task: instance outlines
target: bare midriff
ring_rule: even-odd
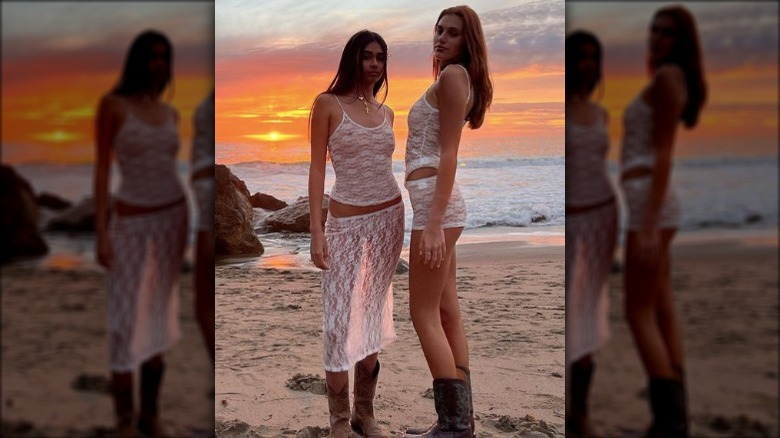
[[[185,201],[186,197],[181,197],[181,198],[166,204],[155,206],[140,206],[126,203],[122,201],[118,200],[115,201],[114,210],[118,215],[125,216],[144,214],[162,210],[174,206]]]
[[[622,173],[621,178],[623,180],[631,179],[645,176],[653,174],[653,169],[649,167],[643,166],[641,167],[636,167]]]
[[[341,203],[332,199],[329,200],[328,209],[329,214],[335,217],[346,217],[367,214],[382,210],[403,201],[401,195],[389,201],[379,204],[367,206],[357,206]]]
[[[406,178],[407,181],[417,180],[437,175],[439,169],[431,167],[421,167],[423,168],[416,169],[409,174]]]

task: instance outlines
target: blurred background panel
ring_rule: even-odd
[[[162,97],[179,111],[181,140],[177,173],[189,188],[189,160],[193,134],[193,115],[198,104],[213,88],[214,55],[213,44],[214,2],[2,2],[2,129],[3,199],[16,199],[22,207],[3,208],[2,325],[2,436],[100,436],[114,426],[113,408],[109,391],[106,280],[105,271],[95,262],[92,195],[95,152],[94,121],[100,97],[112,89],[119,79],[131,41],[144,30],[155,29],[169,36],[173,46],[173,84]],[[182,340],[167,354],[168,368],[159,408],[175,436],[207,435],[213,428],[213,368],[192,312],[192,273],[181,273],[181,312]],[[188,242],[192,244],[196,221],[192,219]],[[112,187],[118,186],[117,168],[112,169]],[[10,230],[9,223],[22,226]]]
[[[679,196],[683,222],[672,245],[672,292],[680,320],[685,353],[691,436],[777,436],[778,432],[778,235],[778,5],[772,2],[680,2],[694,15],[700,36],[708,96],[698,124],[692,131],[678,127],[671,181]],[[646,60],[650,23],[654,13],[666,4],[654,2],[566,2],[566,33],[581,29],[594,33],[603,43],[603,84],[594,92],[594,99],[608,110],[610,139],[609,170],[616,187],[623,130],[623,116],[626,106],[650,80]],[[627,436],[644,431],[650,422],[645,375],[624,316],[622,254],[619,250],[609,286],[612,337],[594,357],[598,364],[590,394],[591,422],[605,436]],[[625,214],[620,228],[625,232]]]

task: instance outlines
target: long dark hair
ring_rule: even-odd
[[[587,86],[588,93],[592,93],[596,86],[601,82],[602,74],[602,45],[595,35],[587,31],[581,30],[576,30],[567,36],[565,42],[565,94],[568,96],[580,90],[583,86]],[[590,84],[582,84],[583,80],[578,71],[578,63],[580,60],[582,47],[588,44],[593,45],[596,49],[596,60],[597,66],[595,80]]]
[[[362,53],[366,46],[372,42],[377,42],[385,54],[385,65],[380,79],[374,84],[372,92],[374,98],[384,87],[384,94],[381,102],[384,102],[387,96],[389,88],[389,84],[387,72],[387,62],[388,54],[387,45],[383,38],[377,33],[367,30],[361,30],[352,36],[343,49],[337,72],[334,78],[324,93],[339,95],[351,93],[354,90],[362,83],[364,75],[362,61]]]
[[[434,25],[434,33],[439,20],[446,15],[454,15],[460,17],[463,23],[463,33],[465,37],[465,52],[462,57],[461,62],[468,72],[474,91],[474,103],[466,118],[471,129],[478,129],[483,124],[485,113],[492,103],[493,89],[489,71],[487,56],[487,46],[479,17],[473,9],[467,6],[456,6],[442,10]],[[433,56],[433,75],[437,79],[441,71],[440,61]]]
[[[697,28],[692,14],[685,8],[681,6],[669,6],[659,10],[654,14],[652,22],[658,17],[662,15],[670,17],[676,24],[676,34],[674,47],[669,58],[661,60],[655,65],[648,65],[652,72],[662,65],[668,63],[678,65],[684,72],[688,95],[681,117],[686,128],[692,128],[697,124],[700,112],[707,98],[707,87],[704,77],[701,49]]]
[[[131,95],[148,89],[151,85],[152,79],[149,69],[148,64],[152,57],[152,47],[157,44],[163,44],[167,49],[167,60],[170,67],[168,71],[168,75],[163,82],[155,92],[160,94],[171,81],[173,74],[173,67],[172,63],[173,53],[173,48],[168,38],[160,32],[153,30],[147,30],[136,37],[131,45],[127,55],[121,77],[113,92],[120,95]]]

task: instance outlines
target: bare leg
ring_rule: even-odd
[[[378,353],[373,353],[358,362],[357,366],[361,366],[368,373],[372,373],[375,369],[378,358]]]
[[[443,327],[441,318],[442,298],[453,261],[455,244],[463,228],[444,229],[446,254],[441,267],[432,269],[423,264],[419,251],[421,231],[417,230],[412,231],[410,250],[410,271],[409,278],[410,300],[410,314],[428,365],[434,379],[439,378],[458,378],[453,350]]]
[[[445,278],[445,285],[441,300],[440,311],[442,326],[453,354],[456,366],[469,367],[469,351],[464,326],[461,315],[456,286],[456,270],[457,266],[456,255],[456,249],[454,248],[448,271]],[[465,380],[467,376],[463,370],[458,369],[459,377]]]
[[[669,354],[658,324],[657,315],[657,308],[661,293],[660,288],[660,260],[648,261],[643,261],[639,255],[636,239],[637,232],[629,232],[627,238],[625,276],[625,313],[646,372],[651,377],[671,378],[676,374],[672,368]]]
[[[348,383],[348,371],[332,372],[326,371],[326,381],[328,385],[334,392],[339,393],[343,389],[344,385]]]
[[[661,230],[661,257],[659,269],[659,283],[660,295],[656,306],[656,310],[658,323],[670,360],[670,364],[678,378],[684,367],[683,347],[681,331],[674,306],[674,302],[671,289],[671,251],[670,247],[671,241],[676,233],[675,229]]]

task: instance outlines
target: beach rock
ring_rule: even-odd
[[[275,211],[279,210],[288,206],[286,202],[280,200],[270,195],[258,192],[253,195],[249,198],[251,205],[255,208],[261,208],[266,210]]]
[[[265,251],[253,229],[253,209],[249,201],[249,193],[244,183],[232,174],[229,168],[224,165],[215,165],[215,172],[215,255],[260,255]]]
[[[531,221],[533,223],[538,223],[543,222],[547,220],[547,218],[545,215],[541,214],[534,214],[536,215],[532,216]]]
[[[47,208],[53,210],[63,210],[71,207],[73,203],[57,195],[46,192],[42,192],[36,197],[36,201],[39,206]]]
[[[53,217],[49,220],[45,228],[48,231],[94,232],[95,208],[94,198],[88,198],[81,201],[76,205]]]
[[[400,258],[399,258],[396,269],[395,273],[398,274],[403,274],[408,272],[409,270],[409,266],[408,262]]]
[[[329,436],[330,428],[322,428],[318,426],[306,426],[298,431],[295,436],[298,438],[324,438]]]
[[[304,391],[319,395],[326,395],[327,393],[326,381],[318,375],[296,373],[294,376],[286,381],[286,386],[291,389],[297,391]]]
[[[40,213],[31,184],[19,175],[12,167],[5,165],[0,165],[0,263],[4,263],[17,256],[35,256],[47,254],[49,249],[38,228],[38,222]]]
[[[310,233],[309,201],[308,197],[300,197],[292,204],[269,215],[265,221],[265,230],[268,232],[291,232]],[[322,223],[323,229],[327,216],[327,212],[329,196],[325,195],[323,200],[322,213]]]
[[[96,392],[110,394],[111,392],[111,384],[107,377],[103,375],[80,374],[71,384],[72,388],[78,391],[92,392]]]

